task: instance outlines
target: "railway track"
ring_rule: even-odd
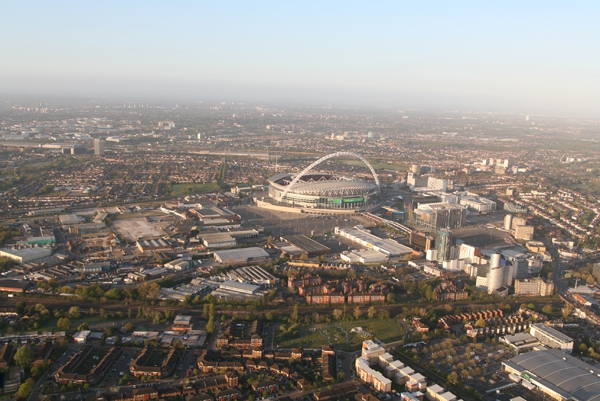
[[[54,299],[30,297],[0,297],[0,310],[13,311],[18,303],[23,301],[29,304],[41,303],[48,307],[63,309],[68,309],[72,306],[77,306],[84,310],[104,308],[108,312],[114,313],[119,312],[127,313],[130,309],[135,310],[139,307],[162,312],[168,311],[195,316],[202,316],[202,306],[195,308],[190,308],[167,306],[112,303],[100,303],[70,299]],[[292,306],[282,307],[278,306],[264,307],[260,309],[252,310],[225,309],[216,304],[216,311],[221,313],[242,315],[247,314],[254,314],[262,312],[269,312],[274,315],[290,316],[294,310]],[[548,304],[560,304],[564,302],[559,298],[518,298],[509,300],[501,300],[505,304],[510,304],[514,311],[523,303],[534,303],[539,309]],[[403,308],[421,308],[441,306],[447,303],[433,303],[425,302],[416,304],[412,303],[387,305],[374,305],[377,310],[387,310],[392,317],[403,312]],[[343,304],[334,306],[315,306],[298,308],[299,315],[310,315],[314,313],[325,314],[331,314],[336,309],[342,308]],[[449,305],[467,307],[471,305],[480,305],[495,304],[492,300],[457,302]],[[365,309],[371,305],[359,305]]]

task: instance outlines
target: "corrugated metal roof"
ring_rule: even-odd
[[[532,374],[531,382],[539,386],[548,388],[558,393],[565,398],[573,398],[583,401],[600,401],[600,370],[594,366],[584,363],[573,357],[558,350],[551,349],[542,351],[532,351],[513,358],[505,364],[522,372],[527,371]]]

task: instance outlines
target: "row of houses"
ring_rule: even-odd
[[[405,391],[400,394],[401,401],[421,401],[425,398],[431,401],[458,401],[456,396],[435,383],[428,387],[427,378],[421,374],[416,372],[410,367],[399,361],[394,359],[381,345],[369,340],[364,342],[360,357],[356,359],[355,365],[357,373],[360,379],[367,383],[371,384],[375,390],[385,393],[392,391],[392,381],[404,387]],[[360,401],[375,401],[379,399],[369,394],[361,394],[355,398]],[[378,365],[379,369],[372,368],[373,365]]]
[[[228,372],[227,375],[240,374],[246,371],[255,372],[268,372],[288,378],[293,379],[300,389],[305,388],[311,384],[300,374],[288,367],[280,365],[276,363],[269,363],[263,360],[257,363],[253,360],[237,361],[223,361],[223,355],[212,355],[205,349],[201,354],[197,363],[200,370],[205,374],[209,374],[221,372]],[[246,356],[251,356],[255,359],[259,359],[261,353],[251,353]],[[248,351],[243,352],[248,354]]]
[[[361,357],[357,358],[355,364],[357,373],[361,380],[372,385],[377,391],[386,393],[392,391],[392,380],[400,385],[404,385],[406,390],[410,392],[422,391],[426,389],[427,385],[426,378],[401,362],[394,359],[392,355],[386,352],[384,348],[372,341],[368,340],[363,343]],[[384,370],[385,374],[370,367],[375,364],[378,364],[380,368]]]

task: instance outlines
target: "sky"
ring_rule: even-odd
[[[482,110],[600,117],[600,2],[550,1],[327,1],[249,1],[22,1],[3,1],[0,29],[0,94],[25,94],[44,95],[257,102],[277,102],[322,105],[344,105],[452,110]]]

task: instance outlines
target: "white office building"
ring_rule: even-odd
[[[535,323],[530,330],[530,334],[541,342],[545,346],[558,349],[566,353],[571,354],[573,349],[574,341],[572,338],[564,334],[553,328],[542,323]]]

